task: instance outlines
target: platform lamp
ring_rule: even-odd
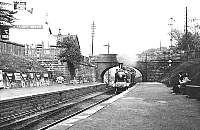
[[[170,68],[172,65],[172,60],[170,60],[172,59],[168,60],[168,64]]]
[[[108,68],[108,84],[109,86],[110,78],[110,73]],[[103,45],[108,47],[108,55],[109,53],[110,44],[109,43],[107,44]]]

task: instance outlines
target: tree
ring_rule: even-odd
[[[66,62],[68,63],[68,67],[70,68],[71,77],[73,78],[75,75],[75,67],[76,69],[81,61],[82,57],[79,44],[78,45],[78,40],[73,40],[73,38],[69,37],[67,37],[63,39],[63,42],[60,42],[60,41],[57,43],[61,49],[59,56],[58,54],[59,60],[63,61],[61,62]]]
[[[174,45],[177,46],[179,40],[183,35],[184,34],[180,31],[176,29],[173,29],[171,33],[170,31],[170,35],[172,35],[172,41],[174,41]]]
[[[200,46],[200,37],[197,33],[195,34],[190,33],[192,32],[188,32],[187,35],[185,33],[178,41],[177,49],[178,48],[180,50],[189,51],[193,50],[197,50]]]
[[[194,34],[190,32],[187,33],[187,36],[186,34],[181,32],[178,30],[174,29],[172,32],[172,37],[175,44],[175,46],[174,50],[183,50],[185,51],[196,50],[200,48],[200,35],[198,33],[194,33]]]
[[[0,37],[1,35],[0,39],[3,40],[9,40],[9,28],[12,27],[12,23],[17,19],[13,16],[16,12],[12,11],[13,10],[6,9],[6,6],[11,5],[11,4],[3,2],[0,2]]]
[[[5,2],[0,2],[0,27],[7,26],[11,26],[12,24],[16,19],[13,15],[17,12],[4,8],[7,6],[12,4],[10,4]]]

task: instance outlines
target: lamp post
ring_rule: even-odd
[[[109,43],[107,44],[103,45],[108,47],[108,55],[109,53],[110,44]]]
[[[172,48],[172,41],[173,43],[172,34],[173,28],[173,24],[175,21],[172,16],[170,19],[170,23],[167,25],[170,25],[171,30],[170,35],[170,41],[171,43],[170,48]]]
[[[170,59],[168,60],[169,72],[170,72],[172,64],[173,61]],[[172,81],[168,80],[168,85],[171,86],[171,82]]]
[[[147,60],[148,56],[146,52],[145,57],[145,72],[146,74],[145,81],[149,80],[148,79],[148,75],[147,77],[148,73],[148,69],[147,71],[148,67],[147,62],[148,58]]]
[[[172,65],[172,60],[170,58],[168,61],[169,69]]]
[[[103,45],[108,47],[108,55],[109,53],[110,44],[109,43],[107,44]],[[108,69],[108,86],[110,81],[109,75],[110,77],[109,71]]]

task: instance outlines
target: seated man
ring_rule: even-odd
[[[180,86],[180,90],[182,94],[185,94],[186,88],[187,83],[191,81],[189,78],[189,77],[187,73],[186,73],[182,75],[179,80]]]

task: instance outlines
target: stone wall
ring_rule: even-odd
[[[76,79],[80,82],[96,82],[96,78],[95,75],[96,71],[95,70],[95,66],[81,64],[80,66],[79,64],[79,68],[76,69]]]
[[[173,61],[171,64],[171,66],[169,66],[169,62],[167,61],[159,60],[161,61],[153,61],[141,62],[137,62],[136,66],[133,66],[136,68],[142,73],[143,77],[143,81],[161,81],[168,73],[169,72],[178,66],[181,62],[179,61]]]

